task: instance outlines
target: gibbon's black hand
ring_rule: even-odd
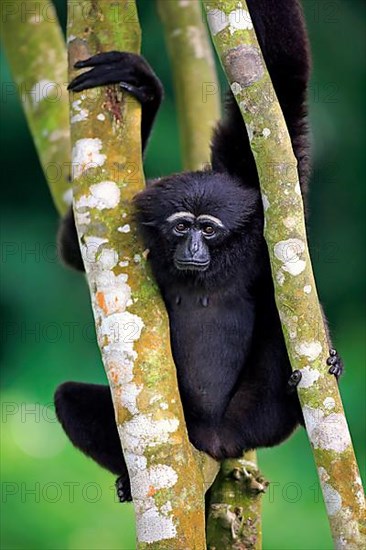
[[[114,52],[101,53],[84,60],[75,63],[75,68],[80,69],[92,67],[92,69],[74,78],[68,86],[68,90],[77,92],[96,87],[111,84],[118,84],[137,98],[141,103],[148,102],[161,101],[163,93],[161,84],[149,65],[141,56],[132,53],[112,51]]]
[[[332,375],[336,376],[337,380],[338,380],[341,375],[342,375],[344,371],[344,367],[343,362],[341,358],[338,354],[336,350],[333,347],[329,352],[329,356],[327,359],[327,363],[330,367],[328,371]]]
[[[141,131],[142,149],[144,150],[150,134],[153,123],[163,97],[163,88],[161,83],[145,59],[141,56],[133,53],[112,51],[95,55],[85,60],[78,61],[75,65],[75,68],[80,69],[92,67],[90,70],[76,77],[69,83],[68,90],[75,92],[79,92],[88,89],[113,84],[117,84],[123,89],[127,91],[141,103],[142,109]]]
[[[328,373],[334,375],[338,381],[338,378],[343,374],[344,370],[343,362],[336,350],[333,348],[329,350],[329,356],[326,361],[326,364],[331,367],[328,369]],[[302,378],[302,374],[300,370],[294,370],[291,375],[288,381],[288,385],[287,390],[289,393],[294,392]]]

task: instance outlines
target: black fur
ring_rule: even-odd
[[[190,439],[195,446],[218,459],[240,456],[245,449],[276,445],[288,437],[302,419],[297,393],[289,391],[288,382],[291,372],[275,301],[267,249],[263,237],[263,216],[257,174],[243,121],[234,99],[230,94],[224,119],[215,130],[212,143],[212,170],[177,174],[152,182],[135,199],[136,213],[146,246],[150,249],[150,261],[169,314],[172,349],[178,375],[179,386]],[[306,91],[309,74],[308,44],[301,10],[296,0],[249,0],[249,6],[265,59],[286,119],[299,167],[301,189],[306,194],[308,176],[310,171],[306,115]],[[56,407],[58,416],[73,443],[100,464],[123,477],[126,471],[120,447],[108,388],[69,383],[60,387],[56,394]],[[94,66],[92,70],[73,81],[69,87],[74,90],[116,82],[139,98],[143,106],[143,131],[145,144],[162,95],[162,87],[142,57],[113,52],[95,57],[79,66]],[[179,239],[166,221],[170,215],[186,210],[197,217],[202,213],[218,217],[225,225],[219,239],[206,240],[211,264],[206,271],[178,270],[173,260]],[[61,251],[65,260],[80,269],[80,256],[74,262],[75,231],[71,213],[60,230]],[[149,94],[140,93],[149,86]]]

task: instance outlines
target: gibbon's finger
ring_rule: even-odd
[[[132,54],[115,51],[105,52],[99,53],[84,60],[80,60],[75,63],[74,67],[78,69],[87,67],[91,67],[97,65],[121,62],[130,55],[134,55]]]
[[[85,89],[111,84],[115,84],[119,83],[120,79],[116,74],[110,71],[116,67],[106,66],[102,68],[95,68],[80,75],[76,77],[70,82],[68,86],[68,90],[75,91],[81,91]]]

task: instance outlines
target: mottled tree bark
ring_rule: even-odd
[[[177,386],[176,374],[170,351],[167,317],[158,291],[151,277],[131,213],[131,199],[144,185],[141,157],[140,130],[140,107],[134,99],[122,93],[118,86],[107,86],[71,96],[72,156],[74,183],[74,212],[91,296],[99,346],[111,389],[122,446],[129,472],[136,515],[138,548],[175,549],[190,548],[205,549],[204,516],[204,478],[201,467],[202,462],[217,469],[215,462],[198,454],[189,443]],[[74,62],[101,51],[116,50],[139,52],[140,32],[134,1],[128,0],[89,0],[80,4],[70,3],[68,26],[69,57],[72,77]]]
[[[214,124],[220,118],[220,89],[215,68],[213,53],[204,21],[201,4],[195,0],[158,0],[159,13],[162,21],[173,73],[179,120],[184,168],[188,170],[199,170],[210,162],[210,143]],[[209,491],[206,514],[207,518],[206,532],[208,548],[230,549],[237,546],[240,541],[246,544],[246,548],[261,549],[261,502],[260,493],[264,492],[267,485],[258,470],[255,451],[250,451],[241,459],[223,461],[219,474]]]
[[[358,549],[366,546],[363,529],[364,525],[365,501],[358,469],[348,428],[335,378],[329,375],[326,360],[329,354],[327,337],[320,307],[307,244],[303,205],[296,166],[296,162],[285,122],[258,44],[246,2],[234,0],[204,0],[209,22],[215,45],[234,94],[241,109],[260,176],[261,191],[265,213],[265,236],[269,250],[277,305],[280,315],[288,351],[292,367],[302,372],[299,394],[307,430],[318,471],[335,547],[339,549]]]
[[[12,2],[4,2],[1,12],[1,32],[6,53],[15,83],[3,83],[4,89],[9,95],[14,93],[14,86],[17,88],[35,144],[39,158],[55,204],[61,214],[65,212],[72,199],[71,184],[69,112],[68,108],[66,47],[53,5],[49,0],[12,0]]]

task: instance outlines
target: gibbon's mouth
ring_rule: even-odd
[[[201,271],[205,271],[208,267],[210,263],[210,261],[209,260],[204,262],[184,262],[176,260],[175,262],[175,266],[180,270]]]

